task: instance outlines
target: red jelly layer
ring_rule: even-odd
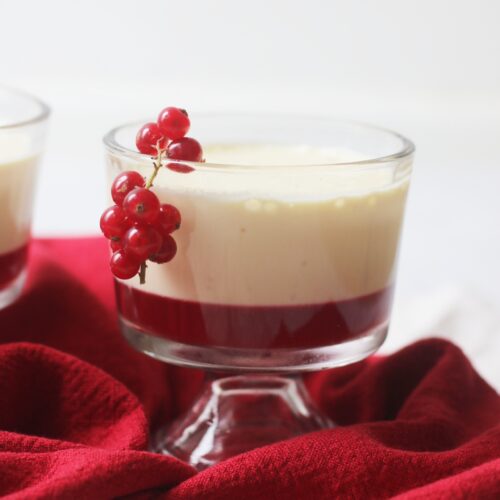
[[[387,320],[392,300],[392,287],[371,294],[343,301],[303,305],[249,306],[211,304],[174,299],[153,294],[116,282],[117,303],[122,317],[132,323],[138,330],[173,341],[191,345],[262,349],[277,348],[311,348],[337,344],[357,337]]]
[[[9,253],[0,254],[0,291],[10,285],[13,280],[17,277],[26,265],[28,254],[28,245],[26,245]]]

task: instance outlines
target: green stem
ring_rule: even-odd
[[[159,146],[159,142],[157,145],[157,155],[156,159],[153,163],[154,168],[153,172],[147,181],[145,187],[146,189],[150,189],[153,185],[153,183],[158,173],[162,166],[162,156],[164,152]],[[146,278],[146,272],[147,266],[144,261],[141,265],[139,273],[140,283],[141,285],[145,284]]]
[[[152,174],[148,180],[146,184],[146,189],[150,189],[153,185],[153,183],[158,173],[162,166],[162,156],[164,151],[158,148],[158,152],[155,163],[154,161],[153,163],[154,169]]]

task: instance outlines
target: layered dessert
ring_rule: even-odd
[[[34,191],[37,157],[30,155],[30,138],[20,133],[10,131],[0,133],[0,212],[1,216],[0,233],[0,292],[10,286],[20,275],[25,267],[30,233],[32,206]]]
[[[184,174],[164,167],[159,171],[152,189],[161,202],[175,205],[182,215],[181,228],[173,234],[178,248],[175,258],[166,265],[148,262],[146,283],[141,284],[139,276],[116,282],[118,305],[123,321],[139,331],[183,344],[253,349],[322,347],[361,337],[387,324],[391,302],[398,245],[409,177],[394,178],[394,169],[369,166],[343,168],[342,163],[364,160],[364,156],[353,151],[297,146],[258,144],[203,145],[207,164]],[[151,170],[151,160],[146,157],[142,163],[123,156],[109,155],[110,175],[132,169],[147,177]]]
[[[164,362],[212,371],[204,390],[183,417],[152,437],[152,450],[176,457],[202,469],[249,449],[331,426],[331,421],[314,408],[299,377],[291,375],[354,363],[372,354],[384,341],[387,331],[395,278],[398,248],[414,146],[402,136],[374,127],[326,118],[231,114],[198,115],[194,121],[183,108],[163,108],[154,122],[128,124],[112,130],[104,137],[110,188],[110,204],[101,215],[100,227],[110,246],[109,268],[115,279],[121,333],[134,348]]]

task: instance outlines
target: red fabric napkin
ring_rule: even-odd
[[[104,240],[94,238],[69,240],[40,240],[33,243],[29,284],[23,297],[0,315],[0,493],[15,498],[108,498],[128,495],[134,498],[201,499],[283,499],[362,498],[500,498],[500,396],[481,379],[458,348],[444,340],[430,339],[414,344],[391,356],[309,376],[307,382],[316,401],[340,426],[248,452],[199,473],[175,459],[146,452],[148,427],[169,420],[188,406],[201,385],[202,373],[163,365],[131,349],[121,337],[117,327],[111,276],[107,268],[107,250]]]

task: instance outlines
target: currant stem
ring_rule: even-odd
[[[153,163],[154,169],[145,186],[146,189],[150,189],[153,185],[153,183],[158,173],[162,166],[162,156],[164,152],[160,147],[159,141],[157,147],[157,155],[155,160]],[[147,266],[145,262],[142,262],[140,267],[139,276],[141,285],[145,284],[146,278],[146,272]]]
[[[142,262],[140,268],[139,274],[140,282],[141,285],[145,284],[146,272],[147,266],[145,262]]]
[[[157,151],[158,151],[156,159],[153,163],[154,169],[152,174],[148,180],[146,184],[146,189],[150,189],[153,185],[153,183],[158,173],[162,166],[162,156],[164,152],[164,150],[163,150],[158,147]]]

